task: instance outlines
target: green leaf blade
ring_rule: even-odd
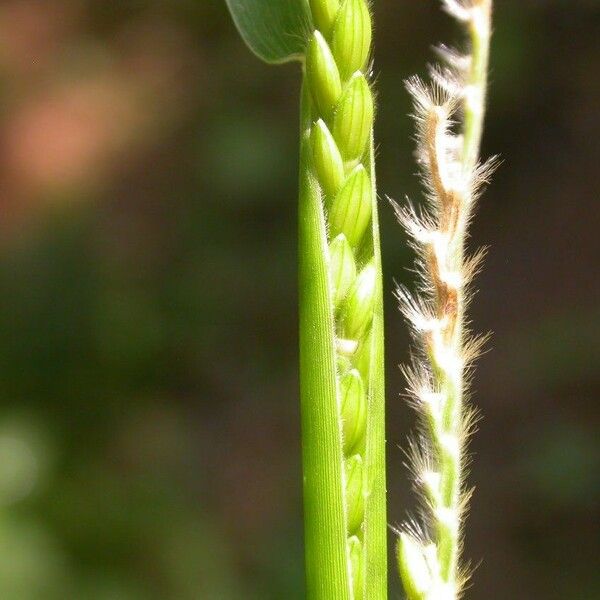
[[[278,64],[303,59],[307,39],[312,27],[310,12],[307,0],[225,0],[239,33],[251,51],[264,61],[273,64]]]
[[[311,159],[309,131],[311,121],[309,93],[304,85],[302,92],[301,111],[302,132],[300,164],[300,192],[298,213],[299,229],[300,386],[301,404],[305,538],[306,600],[351,600],[346,544],[347,534],[343,493],[343,452],[337,400],[335,343],[335,327],[327,264],[327,232],[320,193],[312,177],[309,166]]]

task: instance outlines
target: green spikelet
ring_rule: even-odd
[[[363,440],[366,428],[367,406],[367,400],[363,380],[359,372],[355,369],[351,369],[342,377],[340,382],[341,406],[343,424],[344,442],[344,452],[348,456],[358,444]]]
[[[330,255],[330,268],[334,307],[337,309],[345,298],[355,281],[357,273],[355,260],[352,248],[348,242],[344,234],[340,233],[331,243],[329,247]]]
[[[333,135],[345,160],[349,162],[360,160],[365,152],[373,125],[374,108],[372,95],[368,84],[363,74],[357,71],[347,85],[333,120]]]
[[[307,49],[306,64],[306,74],[313,99],[322,115],[327,116],[331,114],[339,99],[342,92],[342,84],[336,63],[329,47],[323,36],[319,31],[315,31]]]
[[[329,198],[334,198],[344,182],[345,176],[344,164],[338,147],[333,137],[324,121],[320,119],[311,130],[311,142],[313,153],[313,163],[324,194]]]
[[[335,22],[339,9],[340,4],[339,0],[310,0],[310,6],[315,24],[315,25],[327,38],[329,35]]]
[[[364,0],[345,0],[337,16],[332,37],[332,51],[339,68],[342,77],[347,78],[356,71],[364,71],[370,51],[372,34],[372,25],[368,7]]]

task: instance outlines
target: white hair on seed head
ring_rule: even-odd
[[[469,256],[464,252],[467,230],[475,203],[498,163],[497,157],[479,163],[478,154],[485,103],[485,91],[491,8],[491,0],[441,0],[445,11],[465,24],[472,39],[471,52],[465,54],[443,45],[435,49],[444,64],[429,66],[430,83],[416,76],[408,79],[405,85],[413,100],[413,116],[416,126],[416,155],[424,190],[425,205],[417,207],[407,200],[403,206],[391,201],[397,217],[407,233],[411,247],[416,251],[417,293],[411,293],[405,286],[397,285],[396,298],[417,343],[410,366],[402,368],[410,404],[420,415],[420,433],[410,439],[407,455],[411,472],[422,497],[420,526],[411,520],[401,531],[408,532],[426,557],[432,581],[426,597],[438,600],[457,600],[469,577],[468,565],[459,564],[462,545],[461,525],[471,493],[464,485],[468,456],[465,451],[466,441],[475,428],[478,413],[466,404],[473,363],[489,336],[470,336],[465,314],[470,298],[470,284],[485,254],[485,248]],[[418,579],[419,571],[416,565],[412,574],[408,560],[399,567],[408,594]]]

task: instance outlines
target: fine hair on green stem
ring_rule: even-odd
[[[424,521],[411,521],[400,530],[397,550],[398,566],[408,600],[457,600],[469,576],[468,568],[461,565],[462,528],[470,491],[464,487],[465,443],[473,429],[475,411],[466,404],[470,368],[486,338],[469,336],[465,324],[465,311],[468,300],[468,286],[480,263],[483,251],[465,258],[466,233],[475,202],[496,164],[495,158],[481,164],[478,158],[485,108],[492,0],[442,0],[443,8],[466,27],[470,38],[470,53],[465,55],[445,47],[437,48],[445,66],[431,68],[432,84],[428,86],[416,77],[408,80],[407,87],[414,101],[417,130],[417,153],[425,187],[427,206],[420,211],[410,204],[395,209],[418,254],[418,270],[421,276],[420,293],[417,297],[401,286],[396,293],[401,309],[408,321],[418,344],[412,365],[404,369],[411,401],[422,417],[421,434],[410,443],[409,454],[417,484],[422,492]],[[462,131],[456,132],[454,120],[462,113]]]
[[[299,251],[300,394],[301,398],[306,578],[307,597],[313,600],[384,600],[387,595],[387,571],[385,489],[385,455],[382,282],[373,145],[374,100],[368,73],[372,41],[371,14],[367,0],[226,0],[242,36],[254,52],[269,63],[300,60],[302,67],[300,138]]]

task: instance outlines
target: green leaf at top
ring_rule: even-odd
[[[304,54],[307,36],[310,31],[311,25],[310,12],[307,0],[226,0],[234,21],[242,37],[250,49],[259,57],[267,63],[282,63],[294,60],[301,60]]]

